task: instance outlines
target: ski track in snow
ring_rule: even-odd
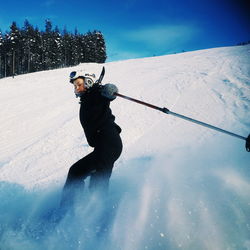
[[[75,67],[35,73],[0,80],[1,119],[0,146],[0,250],[12,249],[81,249],[133,250],[198,249],[250,249],[250,154],[244,151],[244,141],[219,133],[122,99],[118,98],[111,104],[117,123],[121,125],[124,148],[122,155],[115,165],[111,180],[110,195],[102,199],[89,194],[87,188],[78,200],[74,208],[67,213],[58,224],[47,218],[57,214],[56,209],[60,200],[61,189],[70,166],[92,150],[88,145],[78,119],[79,103],[74,97],[72,86],[67,83],[67,75],[73,70],[81,68],[100,70],[102,65],[90,64],[82,64]],[[211,49],[159,57],[105,63],[106,73],[104,83],[111,82],[117,84],[120,93],[163,107],[167,107],[172,111],[209,123],[244,136],[248,136],[250,125],[249,115],[250,93],[250,46],[243,46]]]

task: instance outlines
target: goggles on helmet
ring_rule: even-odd
[[[77,78],[76,75],[77,77],[77,71],[72,71],[69,76],[70,78],[70,83],[71,81],[72,80],[73,80]]]

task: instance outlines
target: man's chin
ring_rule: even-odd
[[[86,91],[77,92],[75,91],[76,98],[77,97],[81,97],[84,93]]]

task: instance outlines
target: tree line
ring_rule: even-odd
[[[249,41],[243,42],[238,43],[237,46],[247,45],[250,44],[250,39]]]
[[[53,27],[50,20],[45,20],[45,30],[42,31],[30,24],[28,20],[25,20],[23,28],[19,28],[14,21],[10,27],[10,31],[7,31],[3,34],[0,29],[0,78],[33,72],[77,65],[80,63],[89,62],[104,63],[107,57],[105,42],[103,35],[100,31],[95,30],[91,32],[90,31],[85,34],[80,34],[76,29],[74,33],[68,32],[66,28],[61,32],[57,26]]]

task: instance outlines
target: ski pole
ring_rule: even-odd
[[[143,105],[154,109],[160,111],[164,112],[164,113],[172,115],[177,117],[194,123],[211,129],[224,133],[229,135],[246,141],[246,149],[249,153],[250,151],[250,133],[248,137],[245,137],[228,131],[212,125],[202,122],[186,116],[173,112],[168,109],[164,107],[163,108],[147,103],[130,97],[123,95],[119,93],[114,93],[115,95],[123,98]]]

